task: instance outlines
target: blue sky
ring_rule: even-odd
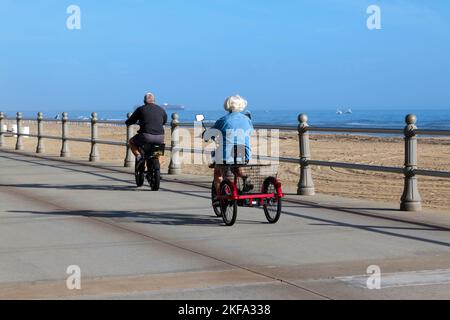
[[[335,109],[340,106],[356,108],[450,108],[450,0],[391,0],[387,1],[343,0],[294,0],[290,1],[260,0],[112,0],[108,1],[78,0],[0,0],[0,109],[8,111],[99,110],[129,110],[141,101],[143,94],[150,89],[155,93],[159,102],[182,104],[194,109],[220,108],[226,96],[238,93],[247,98],[252,109],[280,108]],[[366,8],[372,4],[380,5],[382,12],[382,30],[368,30]],[[81,7],[81,30],[66,29],[67,8],[71,3]]]

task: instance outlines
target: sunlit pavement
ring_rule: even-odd
[[[182,176],[164,176],[161,191],[153,192],[147,187],[136,189],[133,176],[123,168],[101,165],[92,166],[85,162],[59,161],[1,149],[0,154],[0,298],[16,298],[163,299],[404,299],[408,298],[450,299],[450,214],[432,212],[410,213],[397,211],[395,206],[326,196],[302,197],[290,194],[284,203],[281,220],[275,225],[267,224],[262,208],[239,208],[237,223],[232,227],[226,227],[210,208],[210,177]],[[69,290],[66,285],[67,268],[73,264],[81,269],[81,290]],[[380,270],[380,278],[371,272]]]

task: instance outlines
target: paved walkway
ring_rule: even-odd
[[[0,298],[128,298],[171,299],[392,299],[415,298],[450,299],[450,215],[432,212],[412,213],[399,212],[390,205],[323,196],[305,198],[293,195],[288,197],[280,221],[274,225],[267,224],[262,209],[239,208],[237,224],[226,228],[210,209],[209,189],[210,178],[194,176],[163,176],[162,191],[153,192],[146,188],[136,189],[128,169],[105,165],[92,166],[85,162],[67,161],[0,149]],[[67,290],[66,285],[66,270],[69,265],[78,265],[81,269],[81,290]],[[369,290],[366,285],[370,264],[381,268],[381,290]]]

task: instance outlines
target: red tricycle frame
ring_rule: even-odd
[[[226,178],[221,182],[220,186],[217,190],[214,181],[212,185],[211,194],[212,204],[215,214],[222,217],[225,224],[229,226],[233,225],[236,220],[238,206],[247,207],[262,206],[267,219],[271,223],[276,223],[279,219],[281,213],[283,193],[281,183],[276,177],[259,173],[259,176],[253,177],[252,182],[258,183],[256,190],[250,189],[251,192],[247,191],[238,187],[238,179],[243,179],[243,177],[238,175],[236,171],[232,171],[234,179]],[[229,165],[229,168],[242,168],[268,167],[264,165]],[[246,175],[246,179],[249,177]]]

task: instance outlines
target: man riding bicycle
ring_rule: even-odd
[[[247,105],[247,101],[238,95],[227,98],[224,104],[224,108],[229,114],[217,120],[213,127],[206,131],[203,140],[208,141],[213,137],[218,138],[219,146],[215,154],[215,160],[214,181],[216,189],[218,191],[229,164],[247,164],[251,159],[251,153],[250,138],[253,132],[253,127],[251,119],[243,113]],[[243,178],[245,183],[246,177],[243,168],[235,168],[232,172],[236,175]],[[242,158],[238,159],[236,153],[237,146],[244,146]]]
[[[137,134],[129,140],[129,145],[132,152],[136,158],[136,163],[139,162],[142,156],[140,153],[139,148],[147,144],[164,144],[164,126],[167,122],[167,116],[166,111],[155,103],[155,98],[153,94],[149,92],[144,97],[144,105],[136,109],[129,119],[125,122],[127,126],[138,123],[140,127]]]

